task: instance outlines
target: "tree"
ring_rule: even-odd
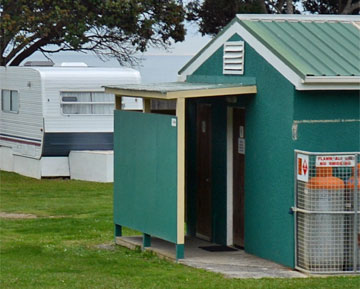
[[[327,1],[319,0],[238,0],[196,0],[191,2],[186,6],[187,10],[187,19],[190,21],[197,22],[199,26],[199,31],[203,34],[215,35],[234,18],[236,14],[266,13],[281,14],[289,14],[305,12],[309,12],[315,14],[359,14],[360,0],[329,0]]]
[[[206,34],[215,35],[238,14],[247,14],[258,13],[262,14],[267,13],[291,13],[298,12],[293,5],[300,0],[293,1],[285,0],[203,0],[205,1],[198,0],[190,2],[187,6],[187,20],[199,23],[199,31],[204,35]]]
[[[305,10],[311,13],[328,14],[359,14],[360,10],[360,1],[358,0],[325,0],[327,1],[321,0],[303,0],[303,5]]]
[[[121,63],[130,62],[135,60],[134,54],[139,51],[143,52],[150,46],[159,46],[168,47],[172,41],[183,41],[185,33],[183,22],[185,13],[181,0],[35,0],[0,0],[0,66],[8,65],[15,66],[20,64],[25,59],[36,51],[40,51],[46,55],[62,51],[91,51],[103,59],[114,57]]]

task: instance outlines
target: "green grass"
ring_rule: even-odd
[[[0,178],[1,193],[0,198],[0,212],[6,212],[34,214],[40,217],[33,219],[0,219],[0,288],[104,288],[108,289],[113,288],[340,288],[360,288],[360,277],[344,277],[293,279],[229,279],[217,274],[180,265],[162,260],[147,252],[133,251],[117,246],[108,246],[112,249],[100,249],[99,244],[113,244],[112,201],[112,185],[68,180],[36,180],[1,171]],[[124,234],[132,234],[135,232],[124,229]]]

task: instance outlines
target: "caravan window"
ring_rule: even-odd
[[[19,96],[18,91],[12,90],[2,90],[1,93],[1,105],[2,111],[7,112],[18,113],[19,109]]]
[[[104,115],[112,115],[114,110],[114,95],[101,92],[61,92],[61,105],[63,114],[78,115],[87,115],[91,114]]]

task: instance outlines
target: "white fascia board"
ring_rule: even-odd
[[[239,35],[260,55],[276,69],[287,79],[296,87],[301,84],[302,80],[299,76],[282,61],[267,48],[250,33],[238,22],[235,22],[225,31],[192,63],[178,76],[179,81],[184,81],[187,75],[190,75],[194,72],[230,38],[235,34]]]
[[[298,90],[360,90],[360,76],[306,76],[304,80],[295,88]]]
[[[237,14],[236,17],[240,20],[266,20],[270,21],[274,20],[293,21],[314,21],[321,22],[325,21],[344,22],[353,22],[360,21],[360,17],[357,15],[307,15],[287,14]]]
[[[177,81],[180,82],[185,82],[186,80],[186,75],[184,74],[178,74],[177,77]]]
[[[296,90],[302,91],[311,90],[360,90],[360,84],[347,84],[337,83],[339,84],[333,83],[323,83],[321,84],[300,84],[300,85],[296,87]]]
[[[295,88],[298,90],[360,90],[360,76],[305,76],[305,78],[300,85]]]
[[[304,80],[303,79],[303,83],[307,83],[312,84],[316,83],[320,84],[327,83],[332,83],[351,84],[356,84],[360,85],[360,77],[358,76],[306,76]]]
[[[359,83],[347,83],[339,80],[339,82],[323,83],[312,83],[306,82],[277,56],[258,40],[238,22],[234,22],[231,26],[215,39],[213,43],[186,68],[182,73],[178,75],[178,81],[185,81],[187,75],[191,75],[193,73],[227,41],[235,34],[240,35],[250,46],[291,83],[295,86],[296,90],[359,90],[360,88]]]

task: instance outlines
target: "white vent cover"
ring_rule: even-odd
[[[226,42],[224,45],[223,66],[223,74],[241,74],[241,76],[244,72],[244,41],[229,41],[231,42]]]

